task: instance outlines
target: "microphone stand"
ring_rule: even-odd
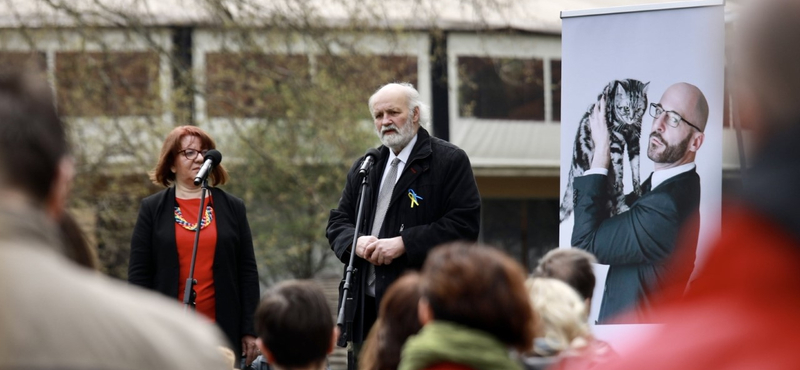
[[[194,272],[201,228],[201,224],[203,217],[203,213],[205,206],[205,199],[208,188],[208,184],[207,179],[203,179],[201,188],[200,209],[198,215],[198,219],[193,247],[192,255],[189,274],[186,283],[183,302],[184,302],[184,312],[186,313],[190,308],[194,310],[196,306],[196,292],[193,287],[198,283],[194,278]]]
[[[351,285],[353,282],[353,276],[358,270],[354,268],[355,250],[364,212],[363,206],[366,193],[365,190],[368,185],[368,172],[364,172],[359,191],[359,196],[353,240],[351,246],[349,262],[345,274],[345,280],[343,286],[343,300],[338,312],[337,325],[341,329],[341,334],[337,342],[338,347],[347,346],[347,365],[348,370],[355,370],[355,357],[352,338],[353,338],[352,330],[355,308],[353,307],[355,300],[352,294]]]

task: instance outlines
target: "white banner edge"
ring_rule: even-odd
[[[560,15],[561,19],[589,16],[604,15],[639,12],[662,10],[670,10],[686,8],[706,7],[713,6],[725,6],[725,0],[698,0],[694,1],[672,2],[666,3],[648,4],[602,8],[579,10],[565,11],[561,11]]]

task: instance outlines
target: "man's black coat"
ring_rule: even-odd
[[[443,140],[433,137],[423,128],[419,128],[417,140],[404,169],[396,183],[389,206],[378,238],[388,238],[401,236],[407,252],[387,265],[376,266],[376,299],[378,303],[387,287],[407,269],[420,269],[430,249],[440,244],[457,240],[476,241],[478,236],[480,219],[480,197],[468,157],[463,150]],[[331,210],[327,230],[327,235],[332,249],[346,267],[350,257],[350,246],[353,240],[359,191],[361,183],[358,172],[362,157],[351,166],[338,208]],[[380,155],[368,176],[368,184],[364,207],[365,213],[360,235],[370,235],[378,189],[389,155],[389,148],[380,146]],[[356,343],[362,342],[365,336],[362,312],[363,299],[359,299],[363,294],[368,261],[356,256],[355,266],[358,270],[355,283],[352,289],[357,302],[352,340]],[[412,190],[419,198],[418,205],[412,206],[409,194]]]

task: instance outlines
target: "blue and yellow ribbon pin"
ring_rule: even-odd
[[[408,192],[408,196],[411,201],[410,206],[412,208],[413,208],[420,205],[418,201],[419,200],[423,200],[423,198],[422,197],[417,195],[413,189],[409,189]]]

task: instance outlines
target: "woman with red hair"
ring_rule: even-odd
[[[198,228],[198,219],[201,203],[201,186],[194,184],[194,178],[203,164],[207,152],[215,147],[215,142],[206,132],[195,126],[180,126],[172,130],[163,144],[158,163],[150,175],[151,180],[165,189],[142,200],[132,238],[128,277],[130,283],[160,292],[183,303],[186,281],[189,275],[196,232],[200,230],[194,273],[196,297],[196,311],[217,324],[227,336],[236,352],[246,355],[248,365],[257,355],[253,317],[259,298],[258,276],[250,229],[243,201],[215,187],[228,181],[228,173],[221,164],[216,165],[208,177],[211,187],[207,193]]]

